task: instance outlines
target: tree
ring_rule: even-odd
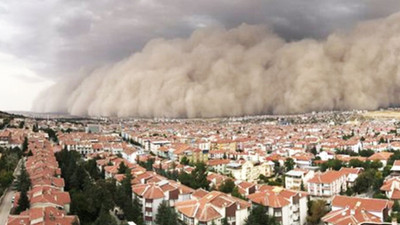
[[[358,167],[364,167],[364,162],[363,162],[358,159],[351,159],[349,162],[349,167],[355,167],[353,168]]]
[[[18,205],[16,209],[16,213],[18,214],[28,209],[29,209],[30,205],[30,204],[27,194],[27,190],[22,190],[20,193],[20,198],[18,200]]]
[[[125,174],[127,169],[129,168],[124,164],[126,163],[122,162],[119,164],[118,170],[118,174]]]
[[[37,123],[33,125],[32,131],[34,132],[38,132],[39,131],[38,124]]]
[[[295,166],[294,160],[292,158],[288,158],[285,162],[284,164],[287,172],[288,171],[295,169],[294,168],[294,164]]]
[[[155,223],[158,225],[178,225],[177,215],[173,208],[169,207],[166,201],[163,201],[159,206],[157,212]]]
[[[125,173],[125,177],[121,182],[121,187],[122,187],[124,192],[129,200],[130,201],[132,201],[132,186],[131,181],[132,179],[131,170],[128,168]]]
[[[118,224],[116,220],[110,213],[110,212],[103,207],[102,207],[98,218],[95,221],[93,225],[116,225]]]
[[[363,150],[359,151],[360,156],[367,157],[368,157],[374,154],[375,152],[374,151],[370,149],[365,149],[367,150]]]
[[[355,181],[355,183],[353,187],[354,192],[361,193],[367,192],[372,186],[374,190],[379,191],[379,187],[380,187],[383,180],[382,173],[374,169],[369,169],[359,175]]]
[[[30,180],[29,175],[26,170],[25,167],[24,163],[23,162],[21,166],[21,170],[20,174],[17,179],[17,190],[21,192],[24,191],[28,191],[31,185],[31,181]]]
[[[317,200],[315,201],[310,201],[310,204],[311,206],[309,210],[309,216],[307,216],[307,221],[311,224],[319,224],[322,217],[327,213],[326,206],[326,202],[323,200]]]
[[[97,159],[92,159],[88,160],[85,164],[85,168],[88,172],[89,173],[91,178],[95,180],[97,180],[101,178],[101,174],[98,169],[97,167],[96,160]]]
[[[181,172],[178,177],[178,180],[183,184],[187,186],[191,186],[192,181],[192,177],[191,174],[189,174],[185,172]]]
[[[132,220],[138,225],[140,225],[144,224],[143,220],[142,209],[139,202],[138,198],[135,195],[135,198],[133,200],[133,215],[137,216]]]
[[[397,199],[396,201],[395,199],[392,210],[398,212],[400,211],[400,205]]]
[[[260,205],[256,205],[251,211],[248,217],[245,221],[245,225],[276,225],[278,224],[275,220],[274,218],[268,216],[268,212],[267,212],[266,208]]]
[[[321,171],[323,172],[327,170],[328,168],[332,168],[332,169],[337,171],[338,170],[339,170],[344,166],[342,162],[343,161],[341,161],[337,159],[331,159],[326,162],[321,164]]]
[[[314,156],[317,155],[318,151],[317,153],[317,150],[315,146],[311,148],[311,152]]]
[[[24,152],[25,154],[25,152],[28,148],[28,138],[26,137],[25,136],[24,141],[22,147],[22,152]]]
[[[223,181],[221,185],[220,185],[218,190],[225,193],[232,193],[233,189],[235,188],[235,184],[233,180],[231,179],[225,179],[227,180]]]
[[[233,196],[241,199],[245,199],[246,198],[242,195],[241,195],[237,186],[235,186],[231,194]]]
[[[223,218],[222,222],[221,220],[222,224],[223,225],[230,225],[228,222],[227,218],[225,218],[227,217]]]
[[[196,164],[195,169],[191,172],[192,180],[190,187],[191,187],[194,189],[202,188],[208,190],[209,186],[209,182],[207,179],[207,168],[205,163],[204,162],[200,162]]]
[[[304,183],[302,179],[300,186],[300,190],[302,191],[305,191]]]
[[[189,160],[186,156],[183,156],[180,162],[180,164],[185,165],[189,165],[190,161]]]

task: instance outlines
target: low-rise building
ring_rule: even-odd
[[[308,186],[308,180],[310,180],[314,175],[314,171],[310,170],[302,169],[294,169],[290,171],[288,171],[285,175],[285,186],[287,189],[296,190],[301,190],[302,188],[303,187],[305,191],[306,190]]]
[[[385,192],[385,194],[389,199],[396,200],[400,200],[400,177],[394,177],[384,181],[384,183],[380,189],[380,190]]]
[[[61,224],[65,225],[80,224],[78,217],[73,215],[68,215],[62,210],[57,209],[53,207],[46,207],[42,208],[32,208],[20,213],[20,215],[9,215],[6,225],[26,225],[47,224]]]
[[[242,161],[239,163],[234,162],[227,165],[227,169],[228,173],[231,173],[234,178],[238,180],[242,180],[252,182],[258,180],[259,176],[262,175],[268,177],[273,175],[273,169],[274,165],[268,161],[262,162]]]
[[[307,190],[309,194],[313,197],[322,198],[327,198],[329,201],[332,196],[339,194],[342,191],[346,191],[347,189],[346,181],[347,181],[345,173],[339,171],[335,171],[331,170],[324,173],[316,173],[313,178],[311,178],[308,182],[308,186]]]
[[[352,168],[342,167],[340,170],[340,172],[342,172],[346,175],[347,187],[352,187],[354,185],[355,181],[358,177],[364,170],[364,169],[360,167],[358,168]]]
[[[308,209],[307,204],[308,201],[306,192],[301,192],[285,189],[281,187],[277,187],[265,185],[262,185],[257,192],[252,194],[248,195],[248,199],[252,201],[253,204],[257,204],[266,207],[269,216],[274,217],[280,224],[285,225],[301,225],[306,222],[307,212]]]
[[[224,193],[216,191],[211,192],[206,194],[199,198],[194,198],[190,200],[175,203],[175,208],[178,214],[178,218],[183,224],[190,225],[209,225],[213,224],[217,225],[221,225],[224,218],[227,218],[227,222],[231,225],[244,225],[245,220],[248,216],[251,205],[249,202],[236,198]]]
[[[368,223],[375,224],[379,224],[385,221],[390,214],[392,209],[393,203],[392,201],[380,199],[362,198],[343,196],[338,196],[333,197],[332,204],[332,210],[326,215],[321,219],[325,224],[332,225],[355,225]]]

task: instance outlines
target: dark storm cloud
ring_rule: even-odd
[[[89,69],[106,64],[110,64],[130,55],[144,46],[147,41],[154,38],[165,38],[188,37],[197,27],[220,26],[230,29],[238,26],[243,23],[254,24],[267,24],[273,27],[276,33],[286,40],[296,40],[304,38],[323,38],[334,30],[349,30],[355,23],[363,20],[386,16],[400,9],[400,4],[398,0],[264,0],[159,0],[136,0],[132,1],[116,0],[63,1],[59,0],[20,0],[18,1],[3,1],[0,5],[0,22],[2,29],[2,33],[8,33],[0,41],[0,51],[10,53],[33,63],[35,70],[41,75],[54,78],[61,76],[74,76],[83,68]]]

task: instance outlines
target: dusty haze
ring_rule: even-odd
[[[68,81],[61,81],[40,95],[34,105],[34,111],[49,111],[68,112],[74,115],[110,116],[171,117],[208,117],[231,116],[272,113],[277,114],[288,114],[327,110],[370,109],[400,105],[400,14],[396,14],[384,19],[364,22],[347,34],[333,33],[324,40],[307,39],[288,43],[264,26],[242,25],[232,30],[216,29],[203,29],[195,31],[188,39],[165,40],[161,39],[152,40],[139,52],[113,65],[103,67],[83,76],[82,80]]]

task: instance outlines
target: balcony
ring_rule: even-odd
[[[292,205],[291,208],[292,212],[298,212],[299,210],[299,209],[298,205]]]
[[[294,213],[293,215],[292,213],[292,220],[295,221],[299,221],[299,217],[298,213]]]

